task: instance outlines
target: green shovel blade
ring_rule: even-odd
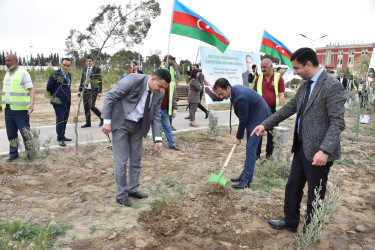
[[[221,170],[220,174],[219,175],[211,174],[208,180],[210,182],[215,182],[220,184],[224,186],[225,186],[228,180],[224,178],[222,178],[223,174],[224,174],[224,170]]]

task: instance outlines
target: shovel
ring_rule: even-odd
[[[234,144],[231,151],[222,168],[219,175],[211,174],[208,180],[210,182],[216,182],[224,186],[225,186],[228,180],[223,178],[222,177],[229,162],[237,146],[237,144]]]

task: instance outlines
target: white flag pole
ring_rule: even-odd
[[[168,40],[168,44],[167,57],[167,61],[169,56],[170,38],[171,32],[173,19],[174,13],[175,0],[173,0],[172,9],[171,17],[170,28],[169,36]]]

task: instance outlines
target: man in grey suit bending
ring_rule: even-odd
[[[122,205],[130,207],[132,204],[128,197],[129,196],[140,199],[149,197],[148,195],[138,191],[142,152],[143,136],[145,138],[152,124],[152,131],[155,141],[155,150],[160,154],[162,150],[162,125],[161,121],[160,108],[164,93],[164,89],[169,86],[171,79],[169,71],[162,69],[157,69],[152,76],[137,74],[131,74],[119,81],[117,85],[107,93],[104,100],[102,117],[105,121],[101,131],[107,135],[112,131],[113,142],[114,172],[117,189],[116,201]],[[126,165],[129,158],[129,162],[128,181],[126,174]]]
[[[306,225],[309,225],[312,215],[312,203],[315,197],[314,190],[321,184],[320,198],[324,199],[329,172],[334,160],[340,159],[340,134],[345,128],[344,114],[345,110],[344,106],[345,102],[345,90],[341,83],[322,68],[320,68],[316,54],[311,48],[300,48],[292,54],[291,59],[295,75],[299,75],[302,79],[307,81],[302,83],[294,97],[277,112],[267,119],[254,129],[251,135],[262,135],[264,130],[271,131],[274,126],[297,112],[292,150],[294,154],[291,169],[285,190],[284,213],[285,217],[281,220],[267,220],[270,226],[277,229],[286,229],[296,233],[299,224],[300,214],[300,205],[303,195],[303,189],[307,181],[308,184],[308,195],[307,204]]]

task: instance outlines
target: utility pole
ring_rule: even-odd
[[[32,45],[27,48],[26,49],[26,61],[27,71],[28,69],[28,60],[29,62],[28,55],[28,49],[32,48],[34,46]]]

